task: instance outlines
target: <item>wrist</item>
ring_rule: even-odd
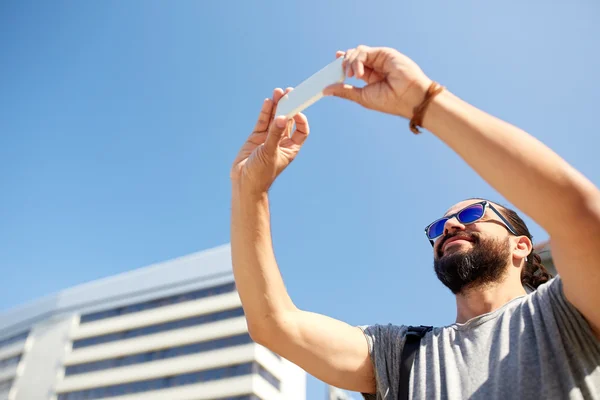
[[[446,89],[445,89],[433,98],[424,114],[422,122],[422,127],[435,135],[438,131],[440,126],[444,124],[444,122],[451,113],[453,104],[457,99],[453,94]]]
[[[415,109],[425,100],[427,92],[433,82],[434,81],[427,77],[423,77],[422,79],[415,80],[411,85],[407,91],[407,98],[410,109],[410,112],[408,118],[409,120],[413,115]]]
[[[259,192],[252,190],[248,190],[234,183],[232,187],[231,214],[231,220],[232,234],[237,234],[245,232],[252,237],[254,237],[261,232],[268,232],[269,228],[269,207],[268,194],[265,192]]]
[[[268,194],[266,191],[258,190],[251,188],[246,185],[243,185],[240,181],[234,180],[232,183],[232,202],[237,203],[255,203],[264,201],[268,200]]]

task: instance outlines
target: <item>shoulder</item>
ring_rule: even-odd
[[[408,326],[403,325],[383,324],[376,324],[365,326],[358,326],[363,332],[367,341],[371,360],[373,365],[376,380],[377,396],[365,396],[365,399],[393,399],[398,398],[401,371],[402,351],[403,350]]]
[[[584,317],[574,305],[569,301],[565,295],[561,276],[557,275],[546,283],[539,286],[536,291],[527,296],[527,304],[532,311],[538,311],[541,318],[547,326],[551,326],[561,332],[567,327],[569,331],[577,332],[581,340],[600,343],[595,336],[590,325]]]
[[[564,293],[562,277],[557,275],[547,282],[541,285],[534,291],[526,296],[524,302],[533,304],[540,308],[551,309],[564,308],[570,313],[578,312],[575,308],[567,299]]]
[[[388,348],[401,347],[405,339],[408,326],[403,325],[383,324],[373,324],[375,325],[358,326],[363,332],[368,343],[369,350],[372,354],[374,349],[379,348]]]
[[[564,295],[563,290],[563,283],[562,279],[560,275],[556,275],[550,279],[545,283],[541,284],[532,294],[538,294],[547,295],[550,293],[552,293],[560,295]]]

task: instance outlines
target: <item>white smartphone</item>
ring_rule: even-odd
[[[345,75],[342,65],[344,57],[340,57],[311,76],[296,87],[289,93],[282,97],[278,103],[276,115],[283,115],[290,118],[302,111],[323,97],[323,90],[330,85],[344,81]]]

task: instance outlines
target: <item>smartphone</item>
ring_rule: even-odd
[[[340,57],[311,76],[296,87],[289,93],[282,97],[278,103],[276,115],[283,115],[290,118],[302,111],[323,97],[323,90],[327,87],[333,84],[343,82],[345,78],[345,74],[342,65],[344,57]]]

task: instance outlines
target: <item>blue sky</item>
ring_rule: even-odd
[[[294,86],[332,60],[336,51],[361,44],[393,46],[415,59],[429,75],[466,100],[531,132],[600,185],[598,111],[600,103],[599,4],[593,1],[552,2],[508,0],[501,2],[382,2],[370,8],[362,2],[212,2],[206,1],[4,2],[0,3],[0,227],[0,266],[2,270],[1,310],[73,285],[229,242],[230,164],[253,125],[263,100],[276,87]],[[434,278],[431,248],[422,228],[456,202],[476,195],[507,202],[432,134],[412,135],[405,120],[368,111],[338,99],[325,98],[306,111],[313,130],[299,157],[274,185],[271,196],[274,246],[290,294],[299,307],[355,323],[449,324],[456,317],[453,296]],[[323,397],[324,385],[311,377],[308,388],[309,400]],[[527,217],[536,240],[545,240],[548,236]]]

